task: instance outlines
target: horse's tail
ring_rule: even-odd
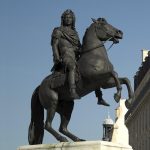
[[[39,100],[39,85],[35,90],[32,96],[31,101],[31,120],[28,131],[28,140],[30,145],[39,144],[41,144],[43,140],[44,132],[44,109]]]

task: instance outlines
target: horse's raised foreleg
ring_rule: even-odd
[[[118,77],[117,73],[113,71],[112,73],[111,73],[113,78],[115,81],[116,86],[117,90],[117,93],[114,94],[114,98],[117,103],[118,103],[121,97],[121,92],[122,88],[119,80]]]
[[[128,94],[129,98],[127,99],[125,103],[127,108],[129,108],[133,99],[134,95],[134,93],[131,86],[130,82],[128,78],[119,78],[119,80],[121,84],[125,84],[127,86]]]
[[[60,114],[61,118],[61,122],[59,130],[60,132],[68,137],[74,141],[85,141],[81,139],[76,136],[67,130],[69,129],[67,128],[71,117],[72,112],[74,105],[74,101],[62,101],[59,103],[58,112]]]
[[[126,77],[122,78],[118,78],[120,82],[120,84],[125,84],[127,86],[128,94],[129,98],[127,99],[125,103],[127,108],[129,108],[131,103],[134,96],[134,93],[133,93],[131,85],[129,80],[127,79],[129,78],[124,78]],[[116,83],[115,83],[113,78],[111,78],[104,84],[106,85],[102,85],[102,88],[107,89],[107,88],[111,88],[116,86]]]

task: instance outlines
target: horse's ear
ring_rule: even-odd
[[[93,18],[91,18],[94,23],[97,23],[97,20]]]

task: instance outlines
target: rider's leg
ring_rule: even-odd
[[[98,99],[97,105],[98,103],[98,105],[111,106],[103,99],[102,94],[103,96],[101,89],[96,89],[95,92],[95,94]]]
[[[68,79],[69,85],[71,96],[73,99],[79,99],[80,98],[77,93],[76,91],[75,76],[75,72],[76,68],[75,63],[71,63],[67,66],[68,68],[68,72],[69,70],[68,75]]]

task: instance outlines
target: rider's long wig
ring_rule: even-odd
[[[75,30],[75,15],[73,11],[69,9],[66,9],[68,10],[64,11],[61,17],[61,26],[64,26],[64,19],[66,15],[71,15],[73,20],[72,25],[72,29]]]

